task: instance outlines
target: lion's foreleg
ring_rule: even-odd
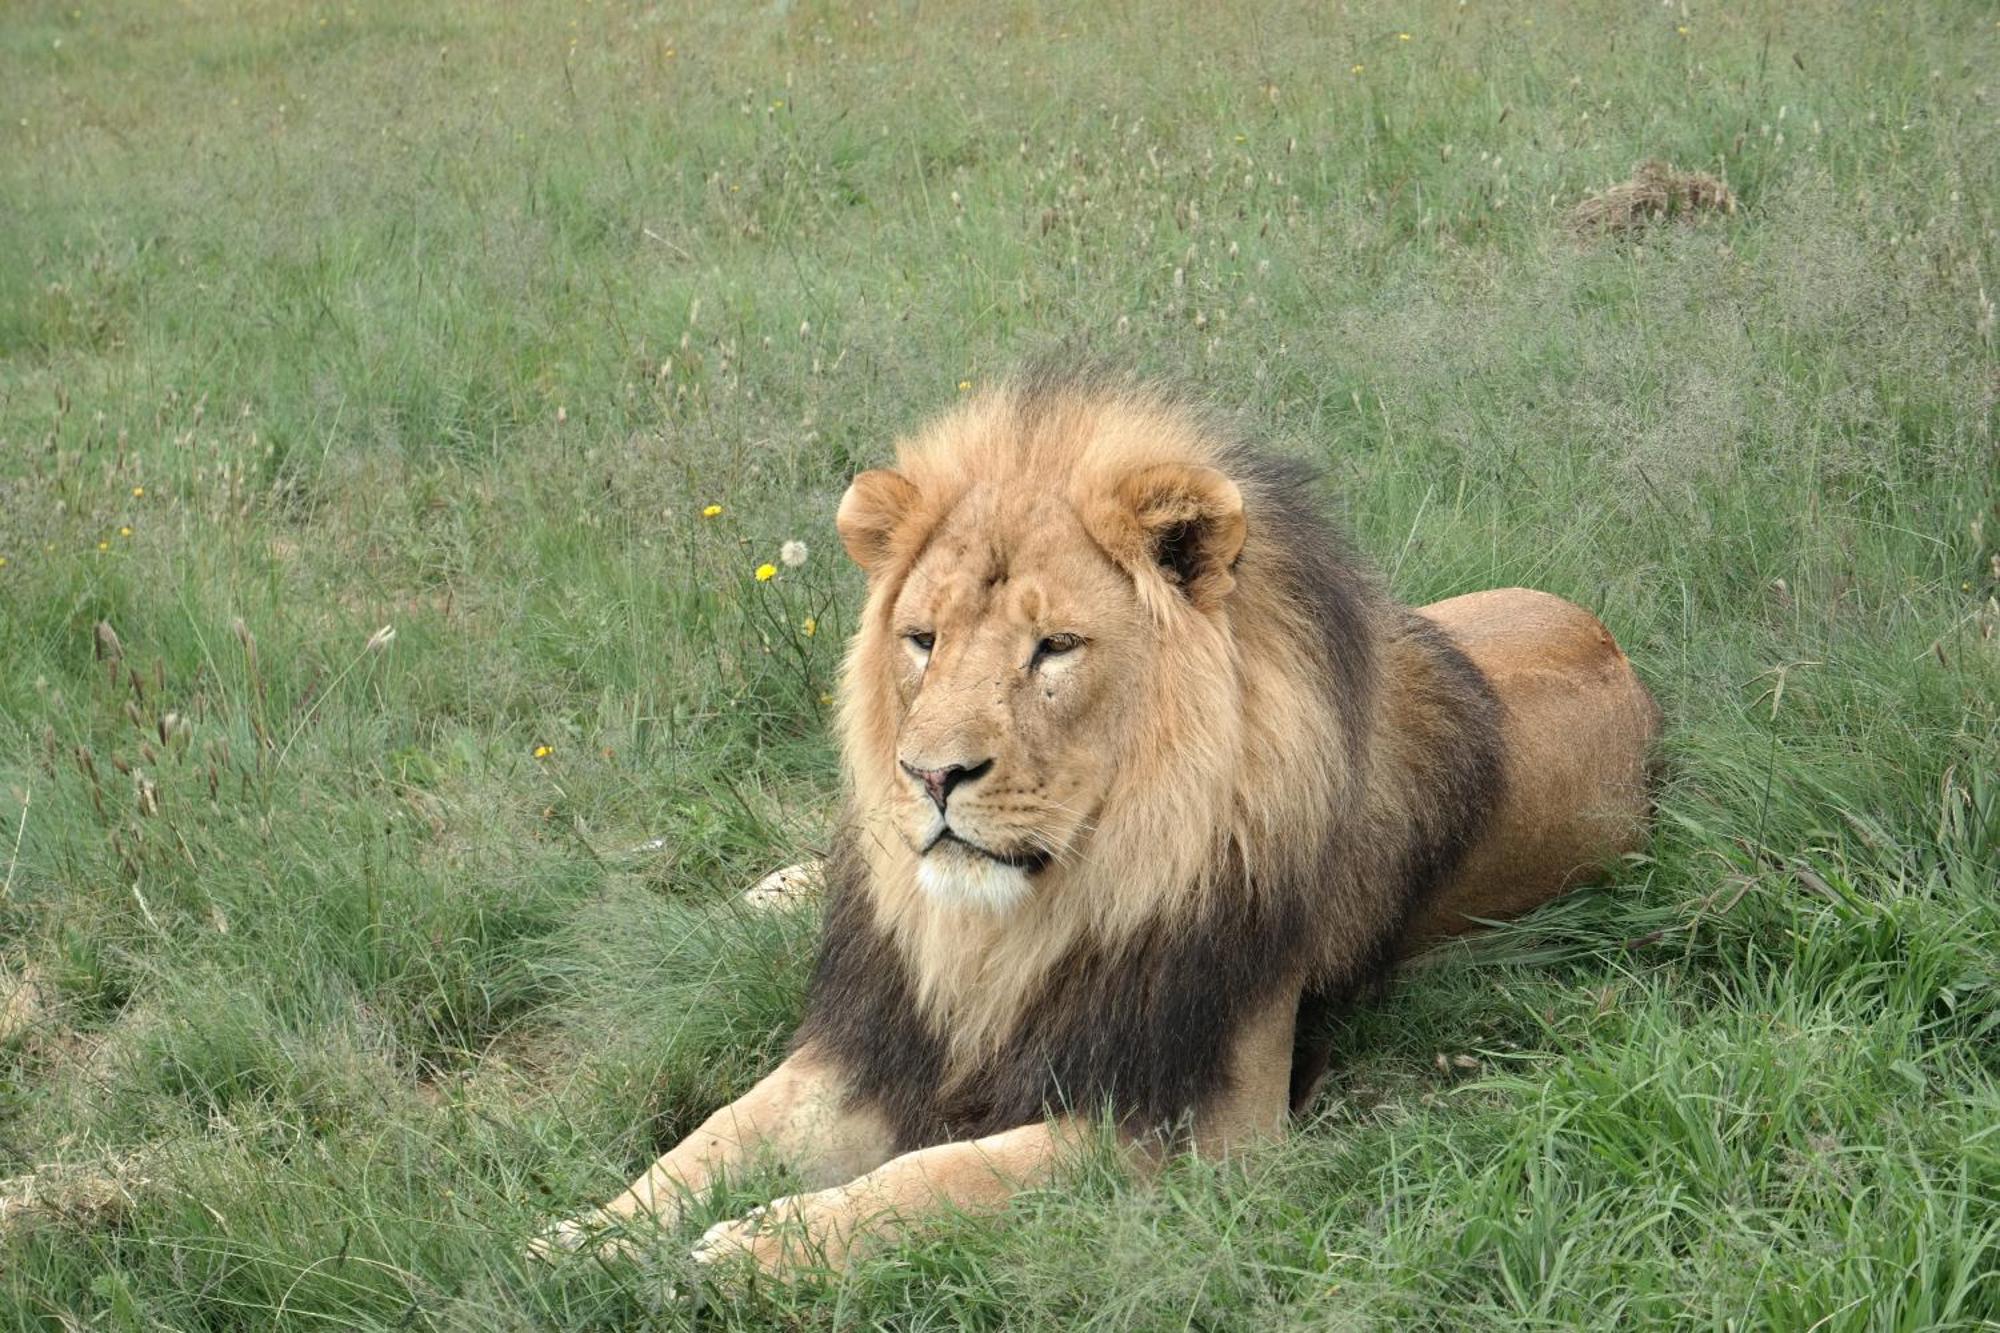
[[[1098,1122],[1071,1115],[977,1139],[957,1141],[906,1153],[845,1184],[778,1200],[741,1218],[712,1226],[694,1250],[697,1261],[713,1262],[744,1253],[768,1273],[808,1267],[840,1267],[869,1248],[943,1212],[986,1212],[1001,1209],[1021,1190],[1046,1184],[1066,1157],[1072,1157],[1097,1135]],[[1297,993],[1288,990],[1244,1025],[1234,1044],[1228,1088],[1196,1117],[1191,1144],[1200,1152],[1226,1157],[1285,1132]],[[1151,1133],[1115,1138],[1127,1169],[1144,1176],[1158,1164],[1171,1140]]]
[[[848,1179],[881,1163],[892,1152],[888,1128],[874,1112],[848,1104],[838,1072],[805,1050],[791,1056],[742,1097],[714,1113],[613,1200],[589,1214],[560,1224],[535,1247],[540,1251],[578,1248],[606,1232],[641,1220],[664,1228],[680,1221],[688,1201],[730,1174],[763,1157],[790,1167],[810,1184],[819,1185]]]
[[[1065,1154],[1074,1152],[1091,1133],[1087,1122],[1066,1118],[1024,1126],[974,1140],[955,1141],[906,1153],[844,1185],[780,1199],[743,1217],[712,1226],[693,1251],[697,1262],[710,1263],[743,1253],[769,1273],[808,1267],[841,1267],[867,1249],[943,1212],[990,1212],[1005,1206],[1019,1191],[1047,1183]]]

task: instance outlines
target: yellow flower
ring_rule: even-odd
[[[128,525],[119,527],[119,536],[128,538],[132,536],[133,532],[133,528]]]
[[[145,494],[145,488],[142,486],[134,486],[131,491],[132,498],[143,498]]]
[[[1399,41],[1407,42],[1412,40],[1411,35],[1406,32],[1399,32],[1397,35]]]
[[[107,540],[101,540],[97,545],[97,549],[101,552],[108,551],[110,544]]]
[[[0,568],[4,568],[8,563],[8,558],[4,556],[0,556]]]
[[[545,759],[552,755],[554,747],[544,744],[535,747],[532,753],[536,759]]]
[[[817,625],[816,618],[809,616],[801,622],[801,632],[807,637],[813,637],[816,633]],[[0,558],[0,564],[4,564],[4,558]]]
[[[723,514],[723,506],[718,503],[711,503],[703,508],[700,512],[703,518],[713,518]]]
[[[777,566],[770,563],[759,564],[754,573],[755,579],[760,582],[768,582],[777,574]]]
[[[963,392],[969,391],[972,386],[971,381],[967,379],[961,379],[957,385],[958,391]]]
[[[1365,64],[1357,63],[1351,67],[1351,73],[1359,75],[1365,70]]]
[[[1684,36],[1688,35],[1690,30],[1688,26],[1684,25],[1677,25],[1676,31],[1680,35]]]

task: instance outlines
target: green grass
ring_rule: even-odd
[[[1996,453],[2000,32],[1989,6],[1451,4],[955,6],[337,3],[22,3],[0,23],[0,983],[0,1193],[43,1200],[0,1216],[0,1325],[52,1329],[828,1327],[960,1328],[1967,1328],[2000,1318],[2000,453]],[[1612,882],[1417,970],[1348,1030],[1337,1075],[1304,1132],[1239,1164],[1179,1163],[1146,1188],[1095,1165],[996,1224],[962,1220],[818,1290],[701,1283],[672,1244],[648,1267],[524,1266],[519,1247],[543,1220],[601,1198],[773,1061],[796,1017],[812,923],[747,915],[733,895],[821,843],[839,784],[823,706],[859,590],[830,532],[843,480],[929,412],[1061,338],[1194,385],[1329,473],[1329,494],[1408,600],[1527,582],[1598,607],[1667,708],[1669,769],[1654,846]],[[1727,174],[1739,211],[1624,241],[1576,242],[1562,211],[1650,155]],[[766,585],[750,575],[792,537],[811,557]],[[711,1202],[713,1217],[781,1186],[768,1179]]]

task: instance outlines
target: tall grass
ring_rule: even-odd
[[[1970,1328],[2000,1319],[2000,711],[1994,87],[2000,32],[1986,6],[1305,5],[835,6],[199,2],[180,6],[16,3],[0,26],[0,1279],[0,1318],[19,1328],[1452,1327]],[[744,912],[737,891],[822,842],[838,785],[824,714],[857,591],[829,525],[844,479],[925,414],[1059,338],[1198,386],[1279,446],[1324,462],[1329,495],[1406,599],[1532,583],[1599,608],[1671,719],[1657,838],[1610,883],[1419,968],[1344,1033],[1338,1074],[1303,1132],[1240,1163],[1181,1162],[1143,1189],[1095,1163],[998,1223],[954,1222],[830,1285],[777,1290],[698,1276],[674,1236],[644,1265],[532,1267],[518,1257],[538,1223],[604,1196],[774,1060],[796,1016],[812,922]],[[1722,174],[1742,203],[1734,215],[1579,241],[1563,211],[1651,156]],[[760,1178],[708,1203],[713,1218],[784,1187]],[[752,576],[790,538],[810,553],[766,584]]]

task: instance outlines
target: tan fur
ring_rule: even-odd
[[[833,1184],[872,1169],[891,1156],[889,1136],[877,1117],[843,1104],[842,1087],[821,1062],[804,1052],[785,1061],[742,1097],[718,1110],[629,1186],[625,1192],[590,1214],[557,1224],[532,1244],[529,1252],[541,1258],[589,1245],[629,1252],[632,1245],[618,1234],[631,1223],[661,1228],[677,1224],[690,1200],[728,1175],[764,1157],[792,1165],[810,1185]]]
[[[1047,1184],[1064,1157],[1077,1153],[1088,1141],[1089,1127],[1071,1118],[1023,1126],[975,1140],[956,1141],[907,1153],[843,1185],[808,1194],[783,1197],[745,1216],[711,1226],[694,1248],[693,1257],[704,1265],[746,1256],[766,1271],[779,1272],[844,1266],[862,1254],[900,1236],[911,1226],[941,1212],[988,1212],[1004,1208],[1018,1190]]]
[[[1205,1111],[1196,1125],[1193,1145],[1198,1152],[1222,1157],[1256,1142],[1281,1135],[1286,1127],[1297,1004],[1295,998],[1287,995],[1282,1002],[1272,1005],[1244,1028],[1232,1054],[1230,1088]]]
[[[1422,613],[1442,626],[1486,675],[1507,705],[1502,723],[1509,783],[1488,835],[1474,846],[1461,869],[1411,926],[1408,949],[1477,927],[1480,922],[1516,916],[1591,877],[1612,859],[1643,846],[1649,805],[1649,755],[1660,724],[1659,709],[1604,626],[1590,612],[1546,593],[1513,587],[1464,595],[1424,607]]]

